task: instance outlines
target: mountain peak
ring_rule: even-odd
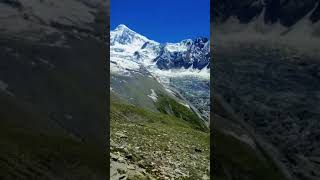
[[[114,30],[114,31],[119,32],[129,32],[135,34],[139,34],[137,33],[125,25],[123,24],[119,24]]]
[[[122,29],[121,30],[125,29],[132,30],[130,29],[126,26],[127,25],[122,24],[120,24],[114,29],[118,30]]]
[[[110,32],[110,40],[111,44],[117,43],[124,44],[130,44],[134,43],[134,46],[138,46],[142,47],[146,42],[150,42],[154,44],[158,44],[158,43],[152,40],[150,40],[144,36],[132,30],[125,25],[123,24],[119,24],[115,29]]]

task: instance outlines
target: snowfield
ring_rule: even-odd
[[[149,89],[151,90],[151,94],[147,96],[149,97],[155,102],[159,101],[158,100],[158,97],[154,90],[155,89]]]
[[[179,68],[164,69],[160,69],[157,65],[156,59],[160,54],[162,48],[169,53],[163,55],[169,58],[173,58],[171,53],[179,53],[188,51],[191,47],[193,41],[190,39],[184,40],[178,43],[169,43],[161,44],[137,33],[133,31],[126,26],[122,24],[117,26],[114,30],[110,32],[110,67],[111,73],[122,75],[129,76],[133,73],[139,71],[140,67],[145,67],[153,76],[157,77],[161,77],[162,82],[164,78],[177,77],[191,76],[198,77],[202,79],[210,79],[210,71],[209,64],[201,69],[194,68],[193,65],[188,68],[183,67]],[[200,58],[199,55],[201,52],[197,51],[192,55],[190,55],[190,61],[193,62],[195,58]]]

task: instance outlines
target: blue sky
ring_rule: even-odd
[[[199,37],[200,36],[209,38],[210,34],[210,0],[162,0],[158,1],[152,0],[110,0],[110,11],[111,31],[119,24],[124,24],[133,30],[145,36],[150,39],[163,43],[164,42],[178,42],[184,39]]]

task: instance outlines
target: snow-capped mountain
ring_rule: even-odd
[[[169,43],[165,44],[159,56],[154,60],[156,63],[159,69],[166,69],[187,68],[191,68],[200,70],[204,68],[209,68],[210,61],[209,46],[210,44],[208,38],[197,38],[194,40],[188,39],[182,41],[178,43]]]
[[[144,68],[153,73],[161,73],[172,74],[174,72],[189,71],[188,75],[200,73],[209,73],[209,66],[210,62],[209,57],[209,40],[206,38],[197,38],[193,40],[190,39],[184,40],[178,43],[169,43],[161,44],[137,33],[130,29],[125,25],[121,24],[112,31],[110,33],[110,48],[111,72],[116,73],[124,74],[128,75],[133,72],[139,71],[140,68]]]
[[[177,43],[166,43],[162,44],[152,40],[133,31],[126,26],[122,24],[110,32],[110,59],[111,81],[112,92],[117,93],[118,95],[132,103],[148,109],[154,110],[154,96],[150,96],[150,92],[156,91],[176,97],[181,103],[186,104],[205,119],[209,120],[209,81],[210,75],[209,44],[209,40],[206,38],[187,39]],[[184,98],[180,99],[183,94]],[[134,90],[129,88],[134,87]]]
[[[110,32],[110,48],[111,72],[130,74],[130,71],[135,70],[139,70],[142,65],[147,65],[151,63],[153,59],[157,56],[160,49],[160,44],[141,35],[133,31],[126,26],[122,24],[117,26],[114,30]]]

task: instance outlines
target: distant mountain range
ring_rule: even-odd
[[[163,93],[178,98],[183,104],[187,104],[195,111],[199,111],[198,115],[204,117],[207,121],[209,118],[209,97],[210,91],[209,87],[210,69],[209,40],[206,38],[187,39],[177,43],[159,43],[135,32],[122,24],[110,32],[110,59],[111,85],[112,91],[116,93],[124,99],[135,105],[152,110],[156,110],[154,107],[154,100],[149,97],[151,92]],[[181,99],[182,93],[184,97]]]
[[[125,71],[129,69],[137,69],[142,65],[149,69],[171,70],[185,68],[183,69],[204,70],[210,68],[209,42],[208,38],[187,39],[177,43],[166,43],[162,44],[147,38],[133,31],[126,26],[122,24],[110,32],[111,58],[111,71],[116,71],[121,69]]]

